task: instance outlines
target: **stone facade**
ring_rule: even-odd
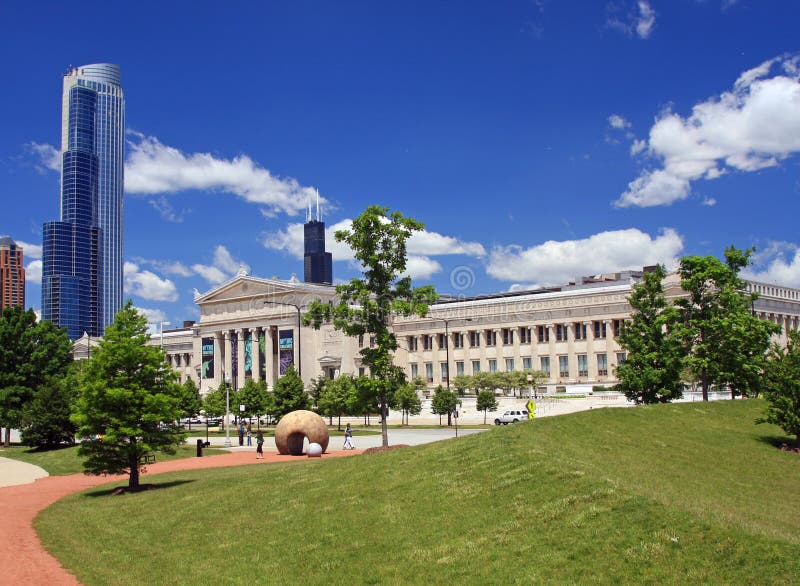
[[[631,315],[627,299],[633,286],[640,281],[642,273],[632,271],[588,278],[567,285],[530,291],[458,298],[444,298],[432,306],[426,318],[399,318],[392,324],[400,345],[395,361],[411,377],[422,376],[431,391],[438,384],[447,385],[447,377],[480,371],[543,370],[549,374],[543,386],[549,391],[616,384],[615,368],[625,356],[617,341],[621,323]],[[352,339],[326,325],[319,330],[299,325],[299,316],[312,300],[335,301],[335,287],[301,282],[294,277],[288,280],[258,278],[242,273],[195,299],[200,309],[200,321],[191,328],[164,331],[163,342],[171,363],[181,374],[182,381],[190,377],[199,383],[203,395],[227,379],[237,389],[248,379],[266,380],[271,389],[288,363],[294,364],[307,384],[321,374],[332,379],[342,373],[367,374],[360,360],[359,350],[372,342],[368,336]],[[752,308],[760,317],[779,323],[783,329],[777,340],[785,342],[787,330],[800,328],[800,290],[754,282],[747,285],[761,295]],[[683,295],[677,274],[670,274],[665,281],[666,295],[673,299]],[[158,334],[151,339],[154,344],[163,343]]]

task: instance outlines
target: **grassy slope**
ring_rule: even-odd
[[[792,583],[800,571],[800,460],[775,449],[769,441],[779,434],[775,428],[752,424],[764,406],[756,401],[601,410],[504,427],[466,438],[356,458],[176,473],[157,477],[167,484],[163,489],[119,497],[107,496],[107,490],[75,495],[53,505],[36,520],[45,545],[86,584],[175,583],[514,583],[546,582],[681,583]]]

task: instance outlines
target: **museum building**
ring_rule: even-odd
[[[473,296],[445,296],[431,306],[425,318],[396,318],[392,325],[400,346],[394,360],[410,378],[421,376],[427,383],[426,396],[439,384],[446,386],[448,377],[485,371],[540,370],[548,374],[543,385],[547,391],[616,384],[615,367],[626,358],[617,341],[622,322],[630,318],[631,308],[627,300],[634,286],[642,280],[643,271],[627,271],[578,279],[575,283],[518,292]],[[150,342],[163,345],[172,366],[181,374],[181,380],[194,379],[204,395],[225,380],[238,389],[249,379],[266,381],[270,389],[291,364],[299,371],[306,385],[321,374],[331,379],[341,374],[367,374],[359,352],[365,346],[375,342],[367,337],[349,338],[326,323],[318,330],[301,324],[303,311],[313,300],[336,302],[335,286],[299,281],[294,275],[288,280],[255,277],[241,270],[235,277],[194,298],[200,310],[200,321],[154,336]],[[748,289],[760,294],[752,309],[758,316],[781,325],[778,341],[785,343],[788,329],[799,329],[800,290],[748,280]],[[668,299],[684,296],[677,273],[671,273],[663,282]]]

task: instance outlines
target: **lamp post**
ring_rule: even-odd
[[[450,391],[450,381],[451,377],[449,347],[449,323],[456,320],[443,318],[432,317],[428,319],[444,322],[445,326],[446,371],[447,375],[447,390]],[[455,423],[455,432],[457,438],[458,436],[458,415],[457,410],[458,402],[456,402]],[[467,322],[471,322],[472,318],[465,318],[461,321]]]
[[[301,342],[301,306],[298,304],[287,302],[268,300],[264,300],[264,304],[270,304],[294,307],[297,313],[297,367],[298,375],[302,382],[302,365]]]
[[[159,322],[160,326],[159,328],[160,334],[160,347],[163,348],[163,330],[164,326],[168,326],[171,325],[171,321],[161,321]]]
[[[226,437],[225,441],[224,446],[228,448],[232,446],[229,433],[230,413],[230,391],[231,377],[228,375],[224,377],[226,388],[226,412],[225,421]]]

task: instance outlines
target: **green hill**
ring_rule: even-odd
[[[753,423],[766,407],[760,400],[596,410],[505,427],[457,440],[351,458],[175,473],[155,477],[165,488],[122,496],[108,496],[108,490],[87,492],[56,503],[37,517],[37,527],[47,547],[86,584],[457,583],[796,583],[800,561],[800,458],[775,448],[785,439],[777,428]]]

